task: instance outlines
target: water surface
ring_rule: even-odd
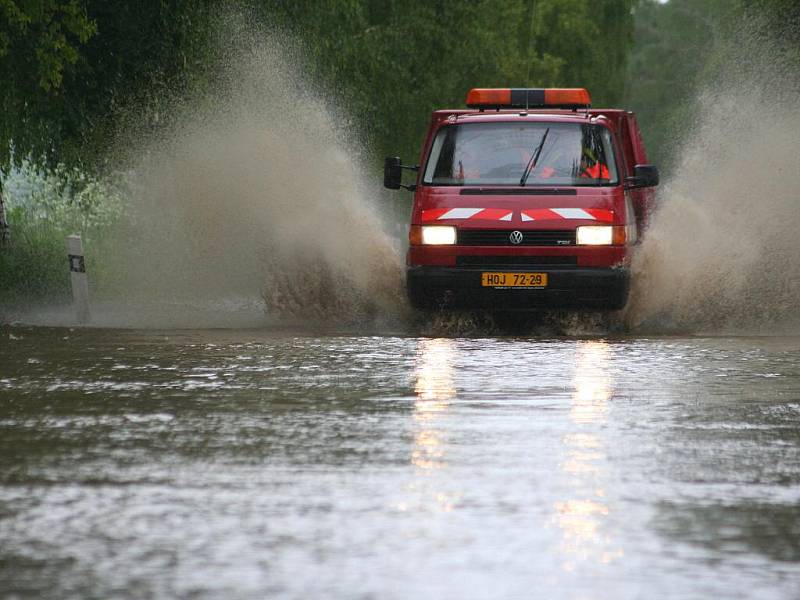
[[[150,332],[0,327],[0,590],[5,597],[112,598],[568,598],[800,598],[800,338],[433,338],[307,334],[263,331]]]

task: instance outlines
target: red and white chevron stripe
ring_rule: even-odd
[[[587,220],[603,222],[613,222],[614,215],[613,211],[603,209],[563,208],[552,208],[548,209],[524,209],[520,211],[520,217],[523,222],[532,221],[561,220]],[[514,211],[510,209],[494,208],[437,208],[422,211],[422,221],[427,222],[443,220],[488,220],[509,222],[513,220]]]
[[[603,222],[613,222],[614,215],[613,211],[601,209],[563,208],[552,208],[550,209],[526,209],[521,211],[521,217],[522,221],[559,220],[593,220]]]
[[[513,211],[509,209],[485,208],[437,208],[437,209],[422,210],[422,221],[449,220],[465,220],[476,219],[506,221],[512,221]]]

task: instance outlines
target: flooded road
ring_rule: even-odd
[[[0,327],[0,597],[107,598],[560,598],[580,600],[616,598],[800,598],[800,338],[446,338],[327,336],[263,331],[150,332]]]

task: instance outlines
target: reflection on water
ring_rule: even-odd
[[[417,378],[415,389],[418,398],[415,407],[417,413],[435,412],[444,409],[447,401],[455,397],[456,391],[454,384],[454,371],[453,362],[455,350],[455,343],[452,339],[441,338],[437,339],[422,339],[419,343],[417,355],[417,366],[416,370]]]
[[[446,464],[446,452],[445,435],[439,422],[445,416],[451,400],[456,397],[454,360],[456,352],[456,346],[453,339],[420,339],[417,352],[416,379],[413,418],[415,430],[411,461],[416,468],[416,475],[428,475],[430,471],[444,468]],[[439,488],[436,481],[425,481],[421,483],[415,481],[409,485],[409,491],[415,494],[421,494],[423,505],[430,504],[424,500],[432,498],[436,507],[447,512],[452,510],[455,502],[461,497],[460,492]]]
[[[436,421],[447,408],[449,402],[455,395],[453,358],[455,350],[455,341],[448,339],[424,339],[419,342],[417,358],[417,379],[415,390],[417,397],[414,403],[413,417],[416,425],[412,463],[420,469],[434,469],[444,466],[444,454],[442,442],[442,432],[436,428]]]
[[[610,349],[607,343],[603,341],[587,341],[579,344],[577,349],[575,371],[573,381],[574,389],[572,406],[570,415],[573,421],[578,424],[597,424],[606,421],[607,403],[612,393],[612,384],[609,369],[610,365],[609,356]]]
[[[622,556],[622,549],[618,548],[608,524],[610,510],[606,498],[606,489],[608,482],[606,444],[601,432],[607,420],[608,402],[613,392],[610,346],[604,341],[586,341],[577,346],[570,418],[574,426],[573,432],[562,437],[566,456],[560,468],[569,478],[570,497],[555,503],[555,521],[563,533],[561,550],[564,555],[563,569],[568,572],[576,569],[577,563],[604,564]]]

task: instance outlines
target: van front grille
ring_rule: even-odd
[[[576,245],[576,233],[574,229],[570,230],[519,230],[523,237],[519,244],[513,244],[510,239],[510,235],[514,230],[459,229],[457,233],[457,244],[469,246],[560,246]]]

